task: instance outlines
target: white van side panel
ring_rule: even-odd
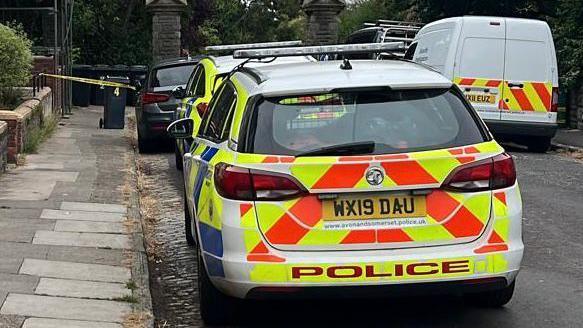
[[[553,41],[548,25],[541,21],[518,19],[507,19],[507,36],[505,56],[505,66],[503,92],[504,100],[501,120],[529,122],[556,123],[556,113],[550,112],[552,97],[552,89],[558,79]]]
[[[504,72],[505,41],[506,35],[504,19],[493,17],[464,17],[460,35],[458,48],[455,60],[456,64],[453,81],[459,86],[483,119],[488,120],[499,120],[501,116],[501,110],[499,104],[502,99],[502,84]]]

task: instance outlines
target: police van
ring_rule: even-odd
[[[513,18],[465,16],[444,19],[430,23],[421,28],[407,51],[405,58],[430,66],[458,85],[494,134],[501,140],[508,139],[526,144],[531,151],[543,152],[548,149],[557,129],[558,87],[557,61],[551,31],[547,23],[537,20]]]
[[[260,65],[279,57],[372,54],[401,49],[402,43],[368,44],[249,50],[238,50],[233,55],[254,66],[238,65],[223,81],[214,94],[200,122],[186,117],[171,124],[167,131],[175,138],[192,141],[183,161],[186,240],[197,252],[200,314],[207,324],[226,324],[236,318],[243,299],[309,298],[345,296],[393,295],[399,290],[404,293],[441,291],[463,294],[469,302],[486,306],[502,306],[511,300],[524,249],[521,236],[522,206],[513,159],[493,138],[462,93],[450,80],[420,64],[403,60],[340,60],[299,62],[276,65]]]

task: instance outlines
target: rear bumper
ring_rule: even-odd
[[[502,289],[510,284],[505,277],[497,277],[493,278],[472,279],[456,281],[413,283],[367,286],[314,287],[259,287],[251,289],[245,298],[262,300],[267,299],[319,299],[323,298],[332,299],[377,298],[395,297],[406,296],[406,297],[427,295],[458,294],[482,292]]]
[[[497,136],[532,136],[553,138],[559,126],[555,123],[526,122],[518,121],[491,120],[484,120],[491,132]]]
[[[161,111],[156,113],[148,112],[141,112],[140,118],[138,122],[138,127],[140,130],[140,137],[147,139],[164,139],[168,138],[166,129],[174,120],[175,112],[163,112]]]
[[[523,246],[520,242],[514,244],[511,250],[486,254],[475,254],[474,249],[454,250],[450,247],[439,247],[448,249],[425,254],[402,256],[392,256],[390,251],[385,251],[383,255],[372,256],[355,254],[351,258],[335,259],[333,254],[313,254],[312,261],[286,259],[286,263],[255,263],[230,261],[224,258],[222,262],[225,277],[210,277],[214,285],[224,293],[239,298],[276,298],[326,296],[344,295],[348,297],[370,297],[386,295],[387,292],[417,293],[443,293],[452,294],[502,288],[513,282],[518,273],[523,254]]]

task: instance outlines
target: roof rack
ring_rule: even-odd
[[[404,42],[388,42],[386,43],[347,44],[341,45],[317,46],[282,48],[254,49],[237,50],[233,53],[233,58],[262,59],[260,58],[277,57],[304,56],[310,55],[347,54],[357,54],[380,53],[393,51],[402,49],[404,46]]]
[[[212,46],[205,47],[205,51],[232,51],[244,49],[255,49],[268,48],[289,47],[302,46],[302,40],[296,40],[294,41],[270,42],[260,43],[238,44]]]

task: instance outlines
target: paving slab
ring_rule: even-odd
[[[43,277],[69,279],[90,281],[113,282],[125,283],[131,279],[131,273],[129,269],[124,267],[106,265],[78,263],[57,261],[53,261],[30,259],[25,259],[19,271],[20,274],[25,274]]]
[[[69,232],[81,232],[104,233],[124,233],[126,230],[123,224],[118,222],[102,222],[86,221],[64,220],[58,220],[55,225],[54,228],[55,231]]]
[[[60,205],[62,210],[73,210],[84,211],[99,212],[103,212],[120,213],[125,214],[127,210],[126,206],[118,204],[89,203],[79,202],[64,202]]]
[[[111,323],[90,321],[68,320],[55,319],[41,318],[29,318],[24,321],[22,328],[122,328],[122,325],[115,323]]]
[[[42,245],[36,245],[29,243],[24,243],[6,242],[0,241],[0,258],[26,258],[45,259],[47,255],[48,250],[48,246]]]
[[[40,218],[45,219],[68,220],[85,221],[89,221],[112,222],[122,222],[124,219],[124,214],[120,213],[102,212],[79,211],[77,210],[60,210],[46,209],[42,211]]]
[[[118,323],[123,322],[123,317],[132,311],[129,304],[115,301],[95,300],[82,299],[18,294],[9,294],[0,310],[0,314],[11,314],[29,317],[40,317],[62,319],[111,322]]]
[[[32,293],[37,285],[39,280],[38,277],[24,275],[0,273],[0,290],[6,292],[28,293]]]
[[[0,273],[17,273],[23,261],[23,258],[0,258]]]
[[[45,258],[41,258],[46,260],[83,263],[94,264],[112,265],[114,266],[119,265],[125,260],[124,253],[128,250],[114,249],[105,249],[81,247],[59,246],[43,246],[49,248]]]
[[[113,299],[131,295],[132,291],[126,288],[125,284],[117,283],[98,282],[63,279],[45,278],[41,278],[34,292],[35,294],[40,295],[56,296],[82,298],[101,299]]]
[[[34,236],[33,244],[50,245],[75,246],[78,247],[91,247],[113,249],[131,249],[132,247],[129,236],[125,235],[117,234],[91,233],[75,232],[45,231],[37,231]]]

